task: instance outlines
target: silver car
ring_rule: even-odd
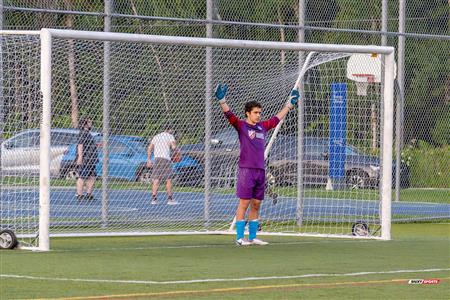
[[[21,132],[6,140],[1,143],[1,170],[3,175],[15,175],[19,176],[26,175],[38,175],[40,167],[40,129],[30,129]],[[70,129],[52,128],[51,133],[50,162],[50,172],[51,176],[59,176],[62,157],[67,150],[69,145],[77,143],[79,129]]]

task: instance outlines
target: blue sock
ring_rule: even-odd
[[[257,220],[252,220],[250,221],[249,222],[249,239],[250,241],[256,238],[257,231],[258,229],[259,221]]]
[[[235,225],[236,229],[236,240],[238,240],[242,238],[244,238],[244,234],[245,228],[246,223],[245,220],[239,220],[241,221],[236,221]]]

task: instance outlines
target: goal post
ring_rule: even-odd
[[[385,56],[384,92],[383,97],[384,102],[383,117],[383,145],[382,158],[383,166],[382,164],[381,187],[381,222],[382,230],[381,237],[386,240],[391,240],[391,211],[392,189],[392,169],[393,147],[393,127],[394,119],[393,121],[394,99],[393,95],[394,87],[394,76],[395,68],[394,53]]]
[[[393,125],[394,48],[381,46],[339,45],[234,40],[48,29],[41,29],[40,34],[40,84],[42,96],[40,128],[39,207],[39,245],[33,245],[44,252],[50,249],[50,236],[65,236],[233,233],[228,231],[237,203],[234,193],[238,149],[237,141],[214,99],[205,99],[205,95],[213,95],[213,91],[205,91],[205,87],[220,81],[231,85],[228,100],[234,112],[242,118],[243,103],[252,100],[262,102],[265,119],[277,113],[286,101],[290,90],[301,77],[303,102],[305,137],[299,142],[296,111],[292,111],[275,135],[268,137],[267,170],[274,177],[273,192],[279,196],[276,202],[266,195],[261,212],[263,234],[390,239]],[[106,203],[102,203],[104,197],[97,194],[95,202],[75,203],[74,185],[64,164],[70,156],[72,144],[61,154],[59,174],[53,172],[53,128],[70,128],[70,100],[67,60],[68,40],[74,41],[76,79],[79,105],[83,114],[93,118],[97,129],[107,119],[110,131],[106,145],[100,132],[98,136],[99,147],[109,147],[110,158],[102,160],[112,179]],[[173,165],[174,181],[174,196],[180,203],[172,207],[164,204],[150,205],[151,185],[142,160],[145,150],[134,151],[150,138],[163,130],[169,122],[182,152],[182,161]],[[331,88],[336,82],[346,85],[347,129],[343,128],[347,142],[341,145],[345,151],[352,151],[359,157],[353,162],[341,161],[346,178],[363,181],[355,190],[349,185],[340,190],[326,191],[322,179],[327,176],[329,154],[315,149],[330,149],[330,107]],[[384,84],[373,87],[365,98],[356,94],[357,87],[345,78],[345,68],[348,57],[356,53],[376,53],[385,56]],[[384,101],[381,132],[377,137],[380,148],[371,152],[366,127],[371,126],[366,107]],[[103,70],[103,45],[106,41],[110,46],[110,116],[102,116]],[[299,77],[298,51],[314,53]],[[297,195],[297,180],[302,176],[305,188],[302,195]],[[212,69],[206,72],[205,59],[212,59]],[[286,62],[280,62],[280,52],[286,53]],[[25,211],[15,218],[29,218]],[[166,193],[160,186],[161,202]],[[358,173],[361,168],[372,174]],[[100,166],[97,170],[98,177],[102,174]],[[299,209],[298,198],[304,202]],[[37,228],[31,220],[29,227]],[[347,165],[353,165],[355,169],[347,169]],[[300,214],[303,222],[296,220]],[[304,153],[300,159],[296,153]]]
[[[44,251],[48,251],[50,248],[50,233],[49,229],[50,225],[50,168],[51,124],[51,117],[52,69],[52,34],[46,29],[41,30],[41,68],[40,72],[41,76],[42,110],[42,117],[40,133],[40,156],[39,189],[39,250]]]

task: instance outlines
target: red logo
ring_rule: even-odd
[[[424,279],[423,282],[423,284],[439,284],[440,282],[440,280],[438,279]]]

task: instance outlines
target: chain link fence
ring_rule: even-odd
[[[107,30],[119,32],[202,37],[208,36],[207,26],[213,27],[211,37],[222,38],[298,42],[300,32],[304,32],[304,41],[314,43],[370,44],[381,45],[383,35],[387,36],[387,44],[397,48],[399,37],[399,22],[400,14],[399,1],[387,0],[387,13],[382,17],[383,1],[304,0],[264,0],[258,1],[236,0],[188,0],[180,1],[158,0],[149,1],[139,0],[95,0],[91,1],[75,0],[2,0],[0,4],[2,16],[2,29],[38,30],[45,27],[100,31],[105,30],[104,21],[111,20],[111,26]],[[450,197],[450,63],[448,56],[450,49],[450,2],[446,0],[405,0],[405,49],[403,119],[402,128],[402,161],[409,166],[409,179],[402,178],[404,188],[399,199],[404,201],[446,202]],[[383,18],[387,25],[383,31]]]

